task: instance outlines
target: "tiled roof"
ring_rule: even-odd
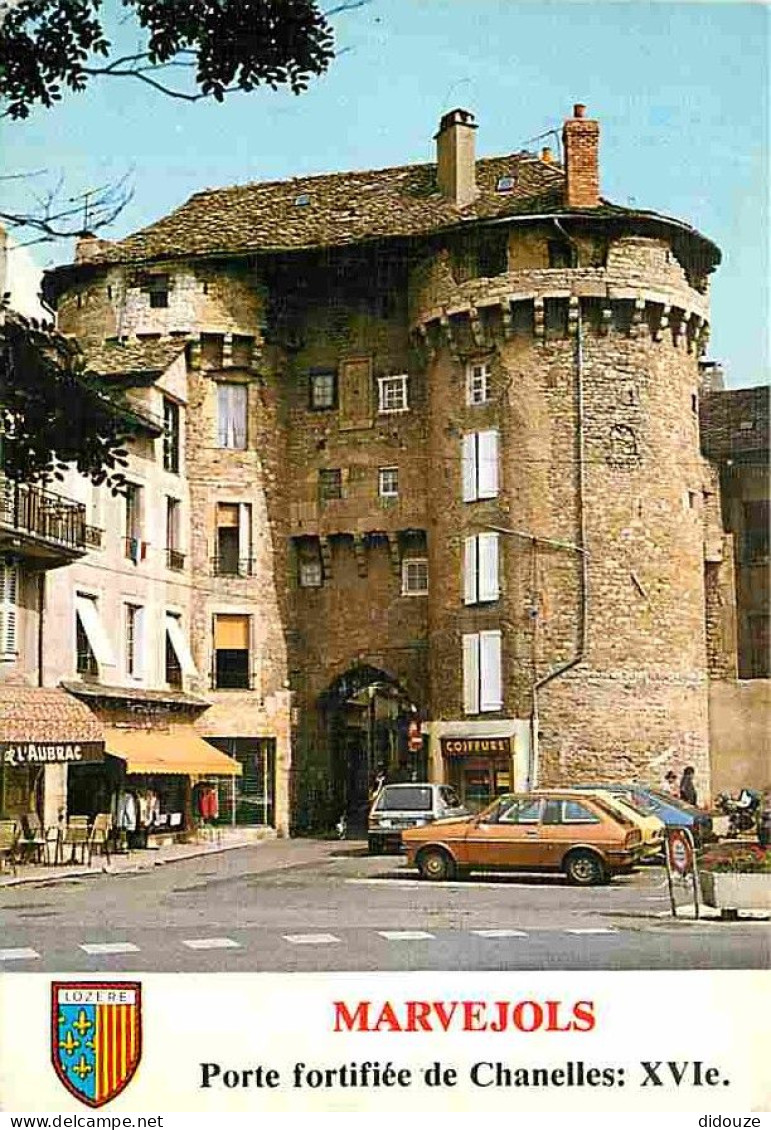
[[[81,347],[86,363],[86,371],[109,377],[124,376],[128,378],[146,375],[156,376],[164,372],[185,349],[185,339],[168,340],[157,337],[141,337],[127,340],[109,339],[102,342],[81,341]]]
[[[115,686],[107,684],[62,680],[61,686],[73,694],[86,699],[108,699],[174,706],[187,709],[196,709],[201,710],[211,705],[207,700],[181,691],[173,690],[155,690],[139,688]]]
[[[477,160],[476,170],[479,199],[459,212],[436,188],[436,165],[427,164],[295,178],[287,181],[260,182],[199,192],[172,213],[141,231],[95,253],[94,263],[144,261],[178,254],[205,255],[236,252],[294,250],[355,243],[367,239],[426,234],[468,220],[562,210],[565,178],[563,168],[526,153]],[[514,186],[506,192],[495,191],[500,177],[512,177]]]
[[[96,717],[87,706],[62,690],[55,688],[42,688],[3,684],[0,688],[0,742],[87,742],[103,740],[103,730]]]
[[[752,456],[769,456],[769,411],[771,386],[761,385],[742,389],[711,391],[703,394],[700,403],[700,427],[702,448],[705,454],[713,458],[738,458]]]

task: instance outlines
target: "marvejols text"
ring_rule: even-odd
[[[333,1001],[334,1016],[333,1031],[338,1032],[447,1032],[451,1030],[469,1032],[572,1032],[589,1032],[596,1026],[594,1001],[528,1000],[517,1001],[501,1000],[491,1002],[471,1000],[431,1001],[411,1000],[400,1002],[360,1000],[355,1002]]]

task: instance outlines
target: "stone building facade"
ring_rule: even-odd
[[[291,721],[292,811],[296,828],[361,814],[375,772],[449,780],[474,804],[506,788],[577,779],[640,778],[658,782],[672,765],[694,764],[701,795],[709,792],[709,652],[708,593],[732,591],[732,553],[721,524],[717,475],[699,446],[700,359],[708,342],[708,276],[720,259],[716,247],[682,221],[611,204],[599,195],[599,125],[578,105],[564,128],[564,163],[545,151],[476,160],[474,117],[454,110],[439,123],[436,163],[199,192],[177,211],[120,243],[82,239],[76,262],[48,274],[46,289],[64,333],[77,334],[94,370],[128,381],[139,354],[175,347],[186,374],[185,418],[190,515],[191,648],[199,672],[209,672],[219,617],[251,606],[250,661],[264,715]],[[221,579],[210,566],[232,514],[220,504],[238,505],[239,554],[252,562],[245,574]],[[251,700],[229,692],[202,717],[204,729],[220,709],[238,729]],[[240,437],[236,452],[218,441],[229,428]],[[730,632],[719,645],[722,662],[732,664]]]

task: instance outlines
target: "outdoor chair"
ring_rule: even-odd
[[[110,861],[110,849],[113,830],[113,823],[111,813],[97,813],[94,818],[90,831],[88,847],[89,861],[90,866],[91,855],[95,849],[100,851],[102,855],[106,856],[108,865]]]
[[[44,861],[48,863],[50,859],[49,848],[51,843],[55,843],[59,833],[54,829],[54,839],[50,840],[44,830],[41,822],[36,813],[30,813],[22,817],[22,833],[18,840],[17,849],[20,860],[32,859],[36,862],[40,863]]]
[[[0,870],[4,869],[4,864],[6,859],[10,862],[13,874],[16,875],[16,847],[18,836],[18,829],[15,821],[8,820],[4,820],[0,822]]]
[[[61,862],[76,863],[79,850],[81,862],[86,863],[87,856],[90,865],[91,850],[89,841],[90,833],[88,817],[82,816],[74,816],[69,818],[65,827],[60,834],[58,845],[59,858]],[[70,848],[69,860],[65,860],[66,848]]]

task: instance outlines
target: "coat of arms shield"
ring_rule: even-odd
[[[100,1107],[115,1098],[130,1082],[136,1071],[141,1056],[141,984],[137,982],[53,982],[52,987],[51,1048],[52,1063],[60,1080],[72,1095],[90,1107]]]

